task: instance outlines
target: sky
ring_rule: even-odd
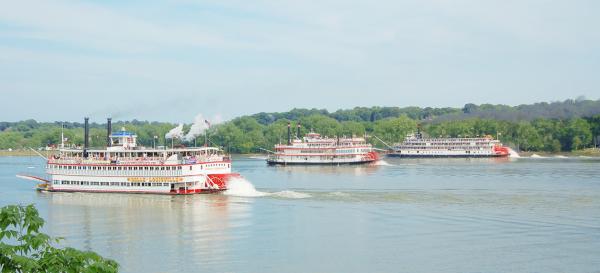
[[[253,113],[287,111],[293,108],[345,109],[360,106],[381,106],[460,107],[467,103],[487,103],[515,105],[580,97],[600,100],[600,1],[498,0],[382,0],[376,1],[322,0],[318,1],[166,0],[40,1],[3,1],[0,16],[0,121],[15,121],[33,118],[40,121],[81,121],[85,115],[100,123],[110,115],[116,120],[145,120],[189,122],[198,114],[226,119]]]

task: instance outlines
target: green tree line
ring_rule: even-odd
[[[210,128],[208,137],[212,145],[220,146],[231,153],[249,153],[260,152],[259,148],[270,149],[275,143],[285,143],[287,139],[287,124],[291,122],[294,136],[296,131],[296,125],[301,124],[301,135],[313,131],[329,137],[374,135],[390,144],[402,141],[407,134],[416,132],[418,127],[426,135],[433,137],[471,137],[489,135],[498,138],[505,144],[522,151],[542,151],[553,152],[577,150],[597,146],[600,142],[600,115],[564,118],[541,118],[517,120],[485,117],[474,117],[447,119],[448,115],[477,112],[474,108],[490,108],[486,106],[475,106],[468,104],[463,108],[403,108],[385,107],[357,108],[330,113],[325,110],[311,109],[294,109],[288,112],[278,113],[262,113],[237,118]],[[39,123],[33,120],[28,120],[12,123],[0,122],[0,149],[32,147],[41,147],[60,144],[61,126],[64,125],[64,134],[69,145],[81,145],[83,141],[83,125],[79,123]],[[146,146],[171,144],[164,139],[164,135],[177,124],[134,120],[129,122],[113,122],[113,130],[118,130],[122,127],[137,134],[139,144]],[[103,147],[106,143],[106,124],[91,123],[90,142],[92,147]],[[374,138],[368,138],[371,143],[384,149],[384,145]],[[192,146],[193,142],[186,142],[177,139],[176,144]],[[198,145],[204,142],[204,136],[198,136]],[[185,125],[184,131],[189,130],[190,125]]]

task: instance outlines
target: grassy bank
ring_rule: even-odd
[[[598,148],[590,148],[581,150],[573,151],[572,153],[573,155],[582,156],[587,156],[600,157],[600,149]]]
[[[541,156],[546,157],[563,156],[570,157],[585,156],[596,157],[600,157],[600,149],[594,148],[587,148],[589,149],[585,149],[568,152],[563,152],[553,153],[541,151],[523,151],[519,152],[519,155],[523,157],[529,157],[535,154]]]

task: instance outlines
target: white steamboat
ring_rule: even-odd
[[[109,192],[132,193],[175,194],[209,193],[225,190],[228,179],[239,175],[231,172],[231,159],[216,147],[171,148],[160,149],[137,146],[137,137],[134,133],[123,130],[113,133],[111,129],[111,120],[108,119],[107,128],[108,132],[107,141],[107,147],[103,149],[88,149],[88,143],[89,133],[88,118],[85,118],[85,136],[83,149],[61,149],[57,155],[48,158],[46,171],[50,178],[38,187],[42,190],[64,192]]]
[[[268,157],[266,162],[270,165],[309,165],[330,164],[334,165],[345,164],[360,164],[373,162],[379,159],[378,154],[373,149],[370,143],[369,145],[364,138],[357,137],[329,138],[313,132],[306,134],[304,138],[300,138],[300,125],[298,125],[298,129],[295,140],[291,138],[291,125],[288,123],[288,140],[287,144],[279,144],[275,145],[275,150]]]
[[[424,138],[419,131],[417,134],[408,135],[404,141],[391,147],[391,151],[387,156],[394,157],[418,157],[422,158],[433,157],[508,157],[510,152],[508,147],[504,147],[500,141],[494,139],[490,136],[471,138]]]

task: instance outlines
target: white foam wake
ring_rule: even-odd
[[[298,199],[308,198],[312,196],[311,195],[306,193],[292,191],[286,190],[284,191],[277,192],[268,194],[275,197],[283,198]]]
[[[259,191],[255,189],[254,185],[247,180],[243,178],[239,177],[235,177],[227,181],[227,189],[224,193],[225,195],[245,197],[259,197],[268,195],[268,193]]]
[[[529,157],[532,158],[547,158],[542,156],[541,156],[537,154],[533,154]]]
[[[520,158],[520,156],[516,151],[509,147],[508,146],[509,156],[511,158]]]
[[[258,191],[251,182],[241,177],[235,177],[227,182],[227,190],[223,193],[228,196],[247,197],[259,197],[270,196],[278,198],[282,198],[297,199],[308,198],[312,196],[310,194],[304,193],[287,190],[271,193]]]
[[[392,166],[394,165],[390,164],[387,162],[383,160],[379,160],[375,162],[374,165],[377,166]]]

